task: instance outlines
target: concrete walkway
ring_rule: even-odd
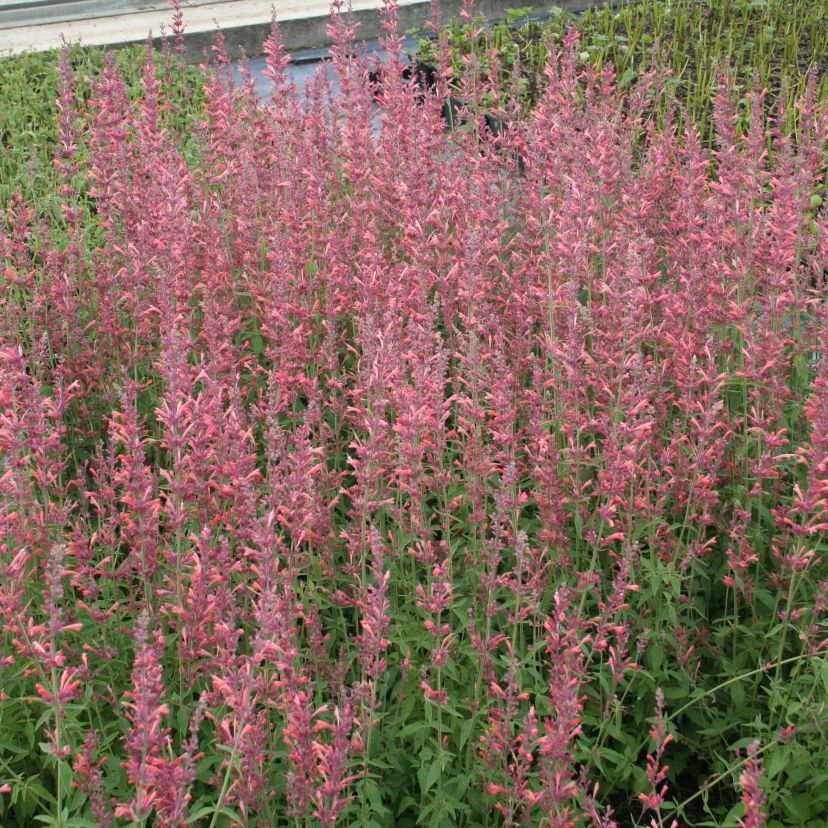
[[[116,47],[144,41],[151,31],[159,45],[162,24],[169,31],[172,14],[168,3],[163,0],[58,0],[0,0],[0,55],[58,48],[64,35],[69,42]],[[187,60],[199,63],[211,50],[217,26],[223,31],[228,52],[231,58],[261,54],[261,46],[269,32],[272,10],[280,24],[287,51],[322,47],[328,44],[326,29],[329,19],[329,0],[186,0],[182,3],[186,24]],[[424,30],[431,15],[430,3],[425,0],[398,0],[400,31]],[[352,0],[354,15],[359,24],[358,39],[378,38],[380,0]],[[502,19],[507,9],[520,4],[515,0],[476,0],[475,12],[491,20]],[[462,0],[439,0],[443,21],[456,16],[462,8]],[[603,0],[555,0],[555,5],[575,11],[590,5],[604,5]],[[537,10],[545,9],[548,3],[536,6]]]
[[[158,37],[162,26],[169,32],[172,14],[168,3],[143,3],[144,8],[117,8],[117,14],[111,14],[111,5],[99,1],[97,15],[91,15],[86,7],[79,19],[52,21],[0,29],[0,54],[12,54],[30,50],[39,51],[59,47],[62,35],[70,42],[80,42],[87,45],[108,45],[117,46],[145,40],[149,32]],[[220,0],[215,2],[184,5],[184,12],[187,31],[187,44],[194,60],[200,59],[201,46],[210,46],[217,27],[223,29],[232,49],[239,50],[248,38],[240,37],[241,31],[253,30],[260,35],[265,32],[270,23],[273,8],[280,22],[327,18],[329,11],[328,0]],[[304,39],[300,31],[294,32],[299,39],[293,48],[322,45],[312,26]],[[374,0],[354,0],[354,11],[361,12],[377,8],[379,3]],[[401,4],[410,5],[418,0],[400,0]],[[37,9],[32,7],[30,15],[36,19]]]

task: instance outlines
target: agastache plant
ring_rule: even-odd
[[[64,51],[55,113],[54,191],[47,206],[21,191],[2,207],[0,255],[0,823],[12,825],[276,825],[571,826],[814,823],[828,810],[828,795],[809,780],[826,757],[828,387],[825,290],[828,115],[810,87],[792,118],[758,88],[740,89],[721,66],[711,150],[655,51],[651,70],[630,83],[584,59],[575,29],[552,49],[537,104],[527,112],[517,88],[499,84],[495,46],[469,56],[462,82],[455,85],[436,6],[434,84],[405,75],[395,0],[381,10],[383,55],[369,58],[360,45],[358,22],[335,3],[329,26],[335,89],[325,71],[297,90],[277,23],[263,46],[271,95],[260,100],[248,68],[237,84],[223,42],[199,71],[200,89],[181,89],[184,19],[175,3],[172,48],[160,59],[148,44],[134,84],[109,56],[85,93]]]

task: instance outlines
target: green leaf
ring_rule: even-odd
[[[511,8],[506,10],[506,23],[510,25],[515,23],[521,19],[529,16],[532,10],[532,7],[521,7],[517,8]]]
[[[811,818],[811,793],[801,793],[799,794],[785,797],[784,800],[787,807],[790,812],[804,822]]]
[[[630,85],[637,77],[637,72],[634,68],[630,67],[623,74],[621,78],[621,85],[624,86]]]
[[[730,686],[730,693],[733,703],[736,708],[743,708],[745,701],[745,691],[744,682],[738,681]]]
[[[370,778],[366,781],[365,790],[367,798],[375,814],[379,815],[390,814],[390,811],[383,801],[380,789],[375,779]]]
[[[460,734],[458,742],[461,750],[464,747],[468,740],[473,728],[474,721],[471,717],[461,723],[460,728]]]
[[[194,822],[205,817],[217,814],[227,817],[233,823],[242,823],[240,815],[225,806],[208,805],[210,806],[205,806],[190,814],[189,821]]]
[[[423,721],[414,721],[399,730],[398,735],[399,738],[407,738],[424,730],[429,731],[431,729],[429,724]]]
[[[0,751],[9,752],[18,755],[23,755],[29,752],[26,748],[4,741],[0,741]]]
[[[427,794],[440,778],[442,772],[438,761],[433,761],[430,766],[421,768],[418,772],[418,778],[422,793]]]
[[[737,802],[730,810],[721,824],[722,828],[737,828],[740,824],[739,820],[745,815],[745,808],[743,802]]]

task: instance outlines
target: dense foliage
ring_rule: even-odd
[[[52,209],[56,189],[53,160],[58,133],[55,105],[59,86],[59,51],[48,51],[0,58],[0,204],[5,205],[18,190],[41,209]],[[107,60],[113,61],[117,66],[128,96],[133,100],[140,94],[145,55],[144,47],[131,47],[108,53],[102,49],[71,44],[67,49],[67,59],[76,79],[73,92],[78,105],[84,107],[90,98],[93,79],[99,76]],[[202,103],[200,74],[197,68],[185,66],[172,50],[164,58],[165,71],[159,80],[169,86],[166,96],[176,104],[176,125],[184,130],[197,116]]]
[[[828,3],[805,0],[652,0],[590,8],[576,17],[555,6],[541,17],[531,17],[532,7],[511,9],[505,21],[489,29],[482,18],[472,19],[470,14],[451,22],[442,33],[456,87],[471,67],[485,77],[493,74],[501,87],[515,86],[519,99],[528,107],[534,106],[544,85],[544,70],[551,49],[560,48],[566,33],[574,28],[580,35],[579,61],[599,67],[612,66],[621,87],[631,86],[649,69],[655,53],[668,75],[662,96],[653,102],[653,111],[659,118],[677,98],[707,144],[714,143],[715,125],[712,117],[718,84],[723,71],[732,71],[735,88],[743,93],[756,85],[767,90],[766,107],[787,113],[782,122],[788,130],[796,127],[796,111],[792,104],[803,94],[810,71],[819,76],[817,98],[824,103],[828,96]],[[441,45],[434,38],[421,40],[416,58],[427,64],[437,65]]]
[[[725,72],[715,101],[715,149],[706,150],[698,129],[667,107],[659,124],[649,114],[670,80],[658,67],[619,88],[612,73],[583,62],[576,34],[550,55],[544,86],[533,109],[473,73],[464,85],[464,127],[444,130],[445,72],[432,95],[402,81],[394,4],[386,6],[382,91],[367,83],[368,61],[355,55],[349,18],[332,18],[332,57],[342,90],[334,97],[323,72],[302,97],[292,88],[277,26],[266,44],[271,99],[234,85],[224,58],[200,76],[201,119],[191,118],[180,70],[148,50],[134,95],[113,60],[81,86],[65,53],[59,72],[50,209],[36,187],[10,199],[0,234],[0,816],[4,825],[599,826],[823,826],[828,818],[828,541],[828,216],[823,201],[828,115],[815,76],[798,102],[795,134],[764,104],[761,85],[742,96]],[[512,125],[495,138],[481,116],[495,107]]]

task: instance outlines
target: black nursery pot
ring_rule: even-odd
[[[488,128],[493,137],[497,139],[504,135],[508,129],[508,122],[502,121],[487,113],[485,116],[485,121]]]
[[[449,96],[444,102],[442,110],[442,116],[448,130],[452,130],[466,123],[466,119],[460,116],[461,111],[465,105],[462,100],[453,96]]]
[[[417,92],[417,99],[420,104],[424,104],[426,93],[436,93],[437,76],[435,68],[423,62],[417,62],[413,64],[406,64],[401,71],[401,76],[404,81],[412,82]],[[378,69],[368,73],[368,80],[372,87],[375,99],[382,96],[383,69]]]
[[[414,64],[413,69],[409,64],[409,76],[413,76],[417,85],[424,92],[435,92],[437,84],[437,75],[435,67],[423,62],[419,61]]]
[[[427,63],[418,61],[404,65],[401,71],[402,79],[413,84],[416,90],[418,103],[422,105],[426,99],[426,94],[435,94],[437,89],[437,68]],[[443,104],[441,113],[446,130],[453,130],[465,124],[467,120],[462,114],[465,104],[462,99],[449,94]],[[492,136],[495,150],[500,151],[503,137],[508,132],[509,126],[508,122],[499,119],[488,113],[484,113],[486,127]],[[369,73],[368,79],[372,86],[375,99],[381,99],[382,93],[383,70],[379,69]],[[518,174],[524,177],[526,169],[523,158],[518,157]]]

